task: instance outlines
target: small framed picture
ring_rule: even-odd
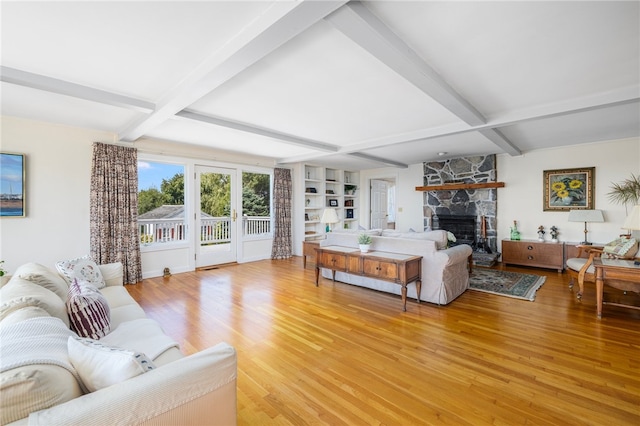
[[[26,176],[25,167],[25,155],[12,153],[0,153],[0,183],[1,187],[0,196],[0,217],[10,217],[23,218],[26,216],[25,209],[26,196],[25,195],[25,180]]]
[[[338,207],[338,200],[334,199],[330,199],[329,202],[329,206],[332,207]]]

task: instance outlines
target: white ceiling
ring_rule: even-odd
[[[457,2],[344,1],[54,2],[1,2],[1,114],[113,132],[128,143],[143,138],[198,145],[271,158],[278,164],[305,161],[343,168],[370,168],[385,165],[405,165],[446,158],[503,153],[514,155],[537,149],[640,136],[640,1]]]

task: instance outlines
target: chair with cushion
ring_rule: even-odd
[[[605,256],[623,259],[632,259],[638,254],[638,242],[633,238],[621,237],[609,243],[603,247],[599,247],[587,245],[577,245],[578,251],[576,258],[571,258],[566,260],[567,271],[570,277],[569,287],[573,288],[576,278],[579,285],[579,291],[577,294],[578,299],[581,299],[584,289],[584,282],[591,282],[595,283],[595,269],[593,265],[593,259],[598,257]]]
[[[569,288],[572,289],[577,279],[579,286],[579,290],[576,298],[581,299],[584,289],[584,281],[595,283],[595,269],[593,266],[593,259],[602,255],[602,247],[598,247],[589,245],[577,245],[578,252],[575,258],[570,258],[566,260],[567,273],[570,275]]]

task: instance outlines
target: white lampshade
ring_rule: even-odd
[[[603,214],[601,210],[590,210],[582,209],[580,210],[570,210],[569,214],[568,221],[573,222],[584,222],[584,230],[585,238],[582,244],[591,245],[588,241],[587,234],[588,234],[587,225],[588,222],[604,222]]]
[[[640,230],[640,204],[633,207],[631,212],[626,219],[622,227],[623,229],[632,230]]]
[[[578,210],[570,210],[569,214],[568,221],[573,222],[604,222],[604,218],[601,210],[592,210],[580,209]]]
[[[333,224],[339,222],[339,218],[338,217],[335,209],[331,208],[326,208],[323,212],[321,220],[322,223],[331,224]]]

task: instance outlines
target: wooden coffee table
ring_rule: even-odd
[[[401,288],[403,311],[406,311],[407,284],[416,281],[417,300],[420,304],[421,280],[421,272],[422,256],[418,256],[386,252],[373,251],[366,253],[362,253],[358,250],[353,248],[337,246],[316,247],[316,259],[315,282],[317,287],[318,285],[320,267],[332,270],[332,278],[334,282],[336,271],[378,279],[399,284]]]

